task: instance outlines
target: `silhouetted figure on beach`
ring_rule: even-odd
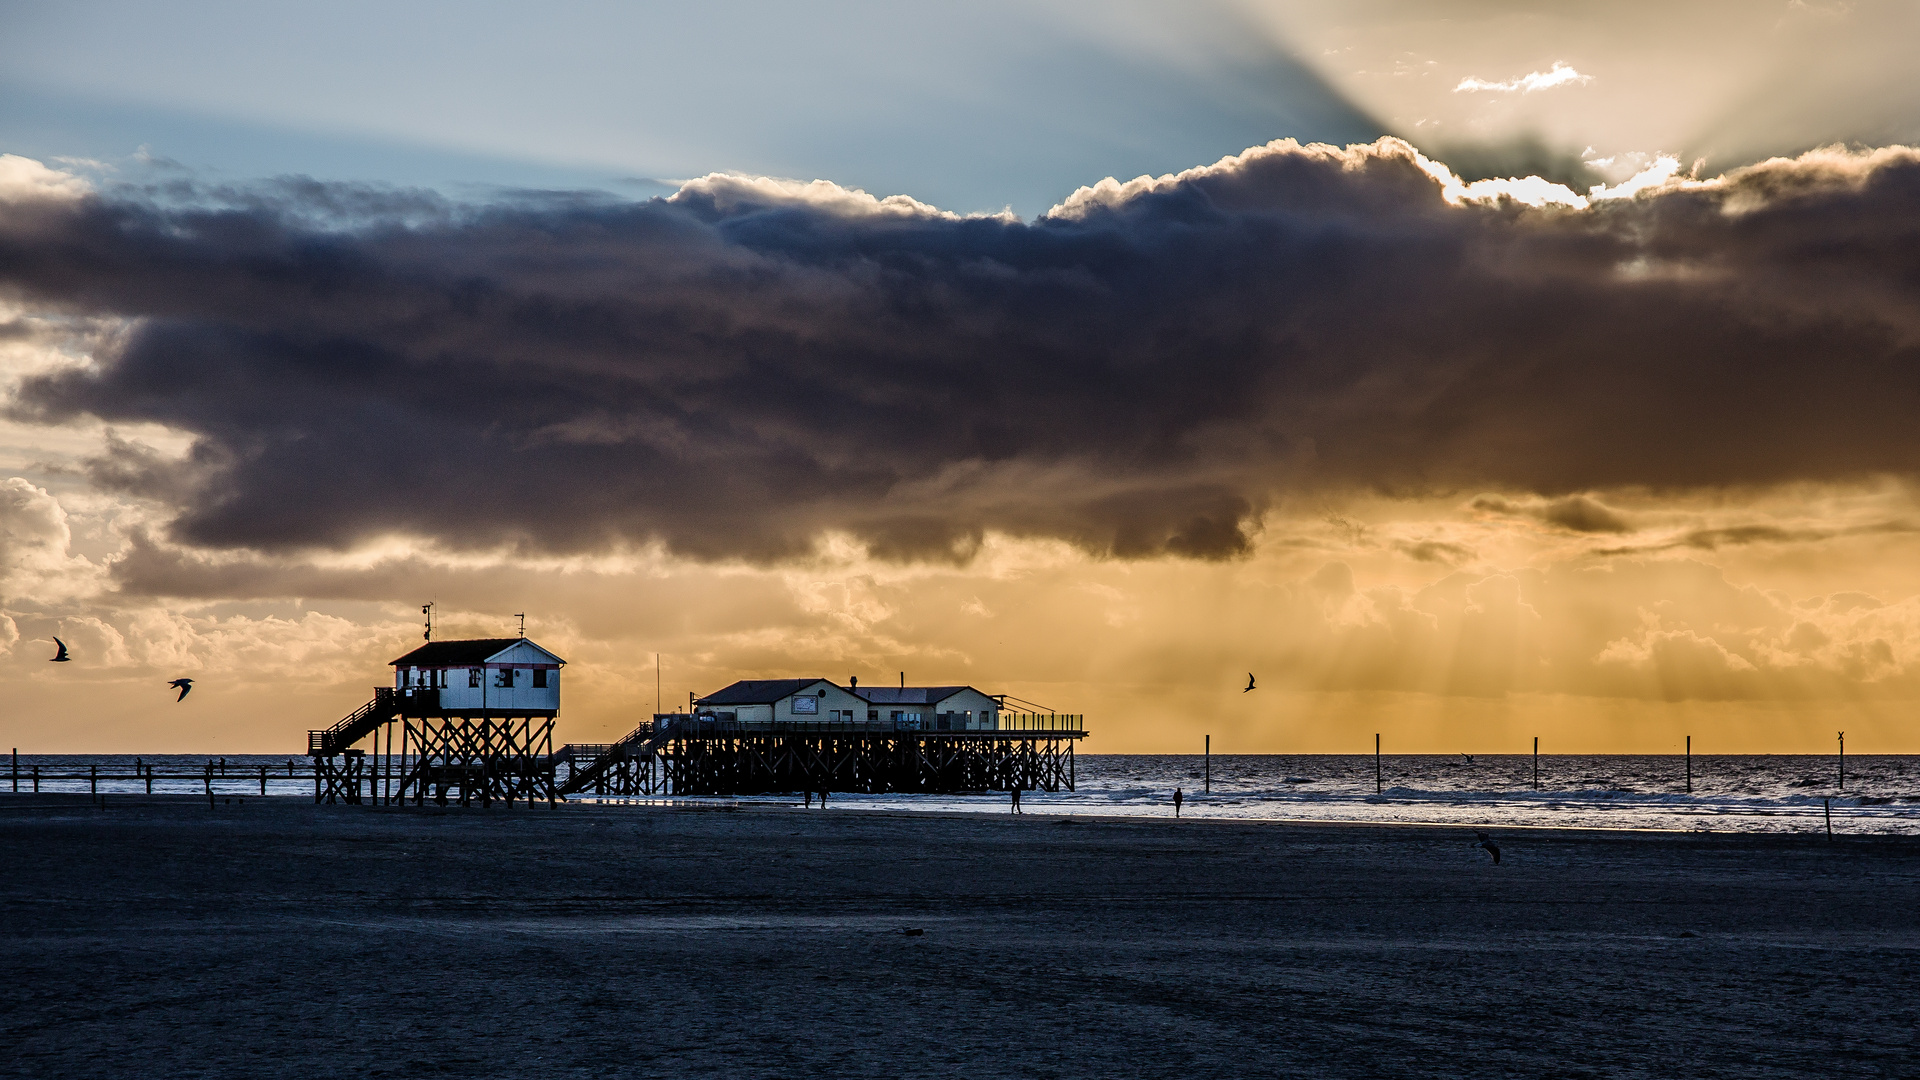
[[[813,793],[811,789],[806,789],[803,793],[806,808],[811,808],[813,799]]]
[[[1176,818],[1180,816],[1182,806],[1184,799],[1184,791],[1177,786],[1173,796],[1173,801],[1176,812]]]
[[[1023,813],[1021,806],[1021,788],[1016,784],[1011,790],[1011,796],[1010,813],[1017,814]]]
[[[53,640],[57,647],[57,651],[56,656],[50,658],[50,662],[70,662],[71,659],[68,648],[59,638],[54,637]]]
[[[822,809],[826,808],[828,796],[828,789],[824,788],[820,791],[820,805]]]
[[[226,759],[223,757],[219,759],[219,769],[220,775],[224,776],[226,775],[227,767]]]
[[[1501,860],[1501,852],[1498,844],[1484,833],[1475,831],[1480,843],[1476,845],[1488,851],[1494,864],[1498,865]]]

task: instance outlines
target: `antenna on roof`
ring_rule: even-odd
[[[430,601],[421,608],[423,614],[426,618],[423,639],[427,641],[431,641],[433,607],[434,603]]]
[[[525,613],[517,613],[515,617],[519,620],[518,635],[521,638],[525,638]]]
[[[900,685],[903,690],[904,688],[904,670],[900,674]]]

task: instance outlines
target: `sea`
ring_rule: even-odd
[[[1245,820],[1440,824],[1466,826],[1736,832],[1824,832],[1830,826],[1836,834],[1920,834],[1920,756],[1861,755],[1834,756],[1541,755],[1519,755],[1214,755],[1084,755],[1076,756],[1074,791],[1022,793],[1024,814],[1173,817],[1175,789],[1182,794],[1181,817]],[[29,791],[36,766],[42,792],[145,793],[146,781],[129,779],[136,765],[153,767],[155,794],[204,794],[209,787],[219,797],[313,797],[313,782],[305,758],[269,755],[21,755],[16,769],[0,759],[0,790]],[[834,792],[828,808],[1006,814],[1012,809],[1006,792],[965,795],[868,795]],[[734,799],[637,799],[651,804],[799,804],[797,794]],[[97,772],[120,779],[90,780]]]

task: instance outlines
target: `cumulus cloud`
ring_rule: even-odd
[[[1592,82],[1593,76],[1583,74],[1562,62],[1556,61],[1547,72],[1533,72],[1507,80],[1491,81],[1473,77],[1463,78],[1454,88],[1454,93],[1470,93],[1485,92],[1508,93],[1519,92],[1524,94],[1557,87]]]
[[[157,201],[122,187],[0,207],[0,287],[15,303],[65,318],[121,321],[84,362],[24,378],[9,409],[16,422],[157,425],[191,441],[184,455],[111,444],[89,467],[95,484],[160,506],[169,544],[270,553],[350,549],[398,536],[456,550],[565,554],[658,547],[698,559],[792,560],[843,534],[885,559],[967,561],[990,534],[1060,540],[1102,557],[1223,559],[1247,554],[1276,499],[1310,489],[1529,491],[1536,520],[1578,532],[1621,532],[1631,524],[1588,493],[1626,485],[1677,487],[1912,473],[1920,245],[1909,235],[1920,172],[1913,150],[1823,151],[1707,179],[1669,175],[1615,199],[1564,198],[1522,177],[1479,191],[1400,141],[1341,148],[1280,141],[1182,174],[1084,187],[1039,220],[964,216],[829,185],[715,175],[647,203],[565,198],[464,207],[409,193],[300,182]],[[1455,561],[1462,553],[1430,546],[1407,554]]]

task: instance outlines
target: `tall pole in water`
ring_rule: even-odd
[[[1838,732],[1839,750],[1838,766],[1839,776],[1839,789],[1844,792],[1845,782],[1844,759],[1844,731]]]
[[[1690,760],[1691,736],[1686,736],[1686,789],[1687,793],[1692,793],[1691,766]]]
[[[1210,734],[1205,736],[1204,763],[1204,789],[1206,793],[1210,793]]]
[[[663,703],[661,697],[661,667],[660,654],[656,652],[656,696],[654,702],[654,711],[658,712],[659,706]]]
[[[1533,789],[1539,790],[1539,740],[1537,735],[1533,739]]]
[[[1376,793],[1379,794],[1382,790],[1382,783],[1380,753],[1380,735],[1376,732],[1376,751],[1375,755],[1376,759],[1375,763],[1376,769]]]

